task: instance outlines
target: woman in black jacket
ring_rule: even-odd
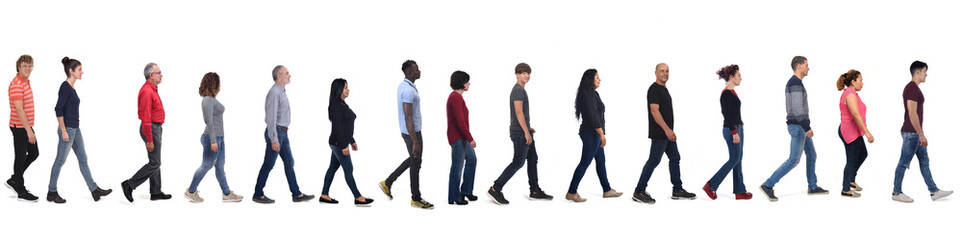
[[[323,190],[319,201],[323,203],[328,203],[335,204],[339,202],[328,195],[331,183],[338,168],[342,166],[346,181],[355,198],[354,202],[356,206],[370,206],[373,200],[362,196],[357,189],[353,175],[353,167],[350,156],[350,149],[357,151],[357,144],[353,138],[354,128],[354,123],[356,116],[344,100],[349,96],[349,90],[346,80],[338,78],[332,82],[329,101],[328,114],[332,128],[329,143],[332,150],[331,159],[331,163],[325,177]]]
[[[741,102],[734,88],[740,85],[742,79],[740,73],[738,65],[733,64],[722,68],[716,72],[720,79],[726,80],[726,86],[721,94],[720,101],[722,113],[724,118],[722,134],[727,144],[729,152],[729,159],[705,185],[703,189],[709,197],[713,200],[717,198],[716,190],[730,171],[733,176],[733,190],[736,200],[747,200],[752,198],[752,194],[747,192],[743,181],[742,168],[742,159],[744,146],[743,139],[743,123],[741,117]]]
[[[603,191],[603,197],[607,198],[612,197],[618,197],[623,194],[614,190],[609,185],[606,173],[604,147],[606,145],[604,119],[605,106],[596,90],[600,85],[601,81],[596,69],[588,69],[584,73],[578,88],[575,105],[575,115],[582,120],[579,135],[583,143],[583,147],[580,162],[575,171],[568,191],[565,198],[575,202],[583,202],[587,200],[583,198],[577,193],[578,186],[592,160],[595,159],[596,163],[596,169]]]

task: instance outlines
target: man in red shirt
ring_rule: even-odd
[[[25,189],[23,175],[28,166],[38,158],[38,148],[35,134],[32,128],[34,124],[34,103],[32,90],[29,79],[33,69],[33,58],[29,55],[21,55],[16,63],[18,73],[10,83],[8,92],[11,112],[10,115],[10,128],[13,134],[14,151],[15,155],[14,164],[14,172],[10,179],[5,182],[5,185],[17,193],[18,200],[36,202],[38,198]]]
[[[138,186],[149,179],[150,186],[151,200],[163,200],[170,199],[171,195],[161,192],[161,173],[160,169],[161,161],[161,143],[162,125],[164,122],[165,113],[162,102],[157,91],[157,87],[162,81],[163,76],[158,65],[154,63],[148,63],[144,70],[144,74],[146,81],[140,90],[138,97],[138,116],[141,121],[140,132],[142,139],[146,144],[146,149],[148,153],[148,162],[129,179],[121,183],[123,192],[129,202],[133,202],[132,191]]]

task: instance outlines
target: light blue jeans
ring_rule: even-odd
[[[210,137],[206,134],[202,134],[200,140],[203,147],[203,153],[202,164],[195,172],[188,190],[192,193],[197,191],[197,187],[208,171],[213,167],[215,168],[215,175],[222,191],[222,195],[228,195],[230,191],[226,178],[226,174],[224,169],[225,161],[225,152],[226,148],[223,137],[216,137],[216,141],[218,145],[218,152],[211,151],[211,142]]]
[[[909,166],[913,157],[913,155],[918,157],[919,161],[919,167],[924,181],[930,192],[935,192],[939,190],[934,181],[929,166],[929,159],[927,153],[927,147],[920,144],[919,136],[917,133],[905,132],[901,132],[903,142],[900,159],[895,172],[894,187],[893,194],[897,194],[902,193],[901,186],[905,171]]]
[[[806,158],[806,174],[808,182],[808,189],[813,189],[817,188],[817,178],[815,173],[816,153],[812,138],[806,136],[806,131],[799,125],[788,125],[788,131],[791,135],[790,152],[790,156],[766,181],[764,185],[770,188],[773,188],[775,184],[798,164],[802,153],[804,151]]]
[[[66,130],[69,138],[66,142],[62,140],[62,132],[58,127],[58,148],[56,157],[52,166],[48,191],[53,192],[57,192],[57,183],[61,169],[67,157],[68,152],[72,148],[77,158],[79,167],[82,175],[90,192],[98,188],[98,187],[92,177],[87,161],[87,156],[85,152],[84,144],[80,128],[73,128],[67,127]]]

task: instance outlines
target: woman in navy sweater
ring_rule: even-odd
[[[596,169],[602,188],[604,198],[618,197],[623,194],[614,190],[609,185],[606,173],[604,147],[606,145],[605,130],[605,106],[596,90],[600,85],[601,81],[596,69],[588,69],[584,73],[578,88],[575,105],[576,113],[575,111],[576,118],[583,120],[579,130],[579,135],[583,143],[582,153],[579,164],[575,171],[565,198],[574,202],[583,202],[587,200],[581,197],[577,192],[578,186],[592,160],[596,160]]]
[[[705,185],[703,189],[709,197],[713,200],[717,198],[716,191],[723,180],[727,176],[729,172],[733,172],[733,189],[736,200],[746,199],[752,199],[752,194],[747,191],[743,182],[742,165],[741,163],[743,154],[743,125],[740,108],[741,102],[734,88],[742,83],[738,65],[730,65],[720,69],[716,72],[720,79],[726,80],[726,86],[721,95],[720,100],[722,112],[724,119],[722,134],[727,144],[729,152],[729,159]]]

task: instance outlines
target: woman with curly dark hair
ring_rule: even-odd
[[[205,201],[198,194],[197,187],[200,182],[208,171],[213,167],[215,168],[215,174],[222,191],[222,200],[225,202],[239,202],[244,198],[229,189],[226,179],[226,174],[224,169],[225,159],[225,153],[223,120],[224,106],[215,98],[220,89],[220,83],[219,74],[212,72],[205,74],[200,84],[199,93],[202,97],[202,106],[203,118],[206,125],[205,132],[201,136],[200,140],[203,147],[203,159],[202,164],[195,172],[189,188],[185,192],[185,196],[191,201],[197,203]]]
[[[704,186],[703,189],[709,197],[714,201],[717,197],[717,189],[729,172],[733,174],[732,178],[733,182],[733,190],[736,200],[747,200],[752,198],[752,194],[746,190],[743,179],[741,160],[742,161],[744,145],[743,139],[744,135],[742,118],[741,117],[741,102],[734,88],[740,85],[742,79],[740,73],[739,66],[733,64],[722,68],[716,72],[720,79],[726,80],[726,86],[721,94],[720,101],[722,112],[724,119],[722,133],[729,150],[729,159]]]

